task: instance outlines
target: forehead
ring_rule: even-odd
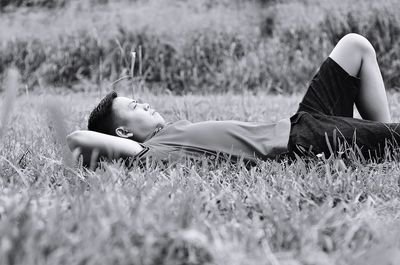
[[[131,102],[132,104],[133,99],[125,97],[117,97],[113,100],[112,109],[115,111],[126,109],[129,105]]]
[[[125,97],[116,97],[113,101],[113,106],[115,105],[117,107],[127,105],[132,102],[133,99]]]
[[[126,112],[129,108],[129,104],[131,103],[133,99],[125,97],[115,97],[112,104],[112,110],[114,114],[115,115],[119,116]]]

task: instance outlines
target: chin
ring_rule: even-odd
[[[159,123],[157,124],[165,124],[165,121],[163,117],[158,113],[156,113],[156,117],[155,117],[157,122]]]

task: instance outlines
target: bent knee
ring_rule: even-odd
[[[340,40],[340,42],[344,42],[346,46],[350,49],[354,50],[354,52],[360,53],[363,55],[377,56],[374,48],[367,38],[359,34],[354,33],[350,33],[346,35]]]

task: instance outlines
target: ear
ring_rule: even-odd
[[[119,127],[115,129],[116,135],[123,138],[128,138],[133,137],[133,133],[128,130],[127,130],[123,127]]]

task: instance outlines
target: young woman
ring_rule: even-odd
[[[108,94],[91,113],[88,124],[88,131],[75,131],[67,137],[68,145],[76,156],[82,155],[84,164],[95,167],[100,158],[107,159],[130,158],[141,163],[157,160],[171,162],[187,157],[198,158],[207,157],[211,159],[227,159],[234,161],[252,162],[289,155],[312,155],[323,153],[327,156],[345,148],[350,148],[366,158],[381,158],[385,153],[385,147],[388,142],[394,143],[400,139],[400,124],[390,123],[391,119],[383,81],[376,58],[375,50],[368,40],[357,34],[348,34],[340,40],[314,77],[296,113],[291,117],[275,123],[230,121],[209,121],[194,123],[187,121],[179,121],[172,123],[166,123],[162,116],[145,103],[139,103],[131,99],[117,96],[115,92]],[[363,119],[352,118],[355,103]]]

